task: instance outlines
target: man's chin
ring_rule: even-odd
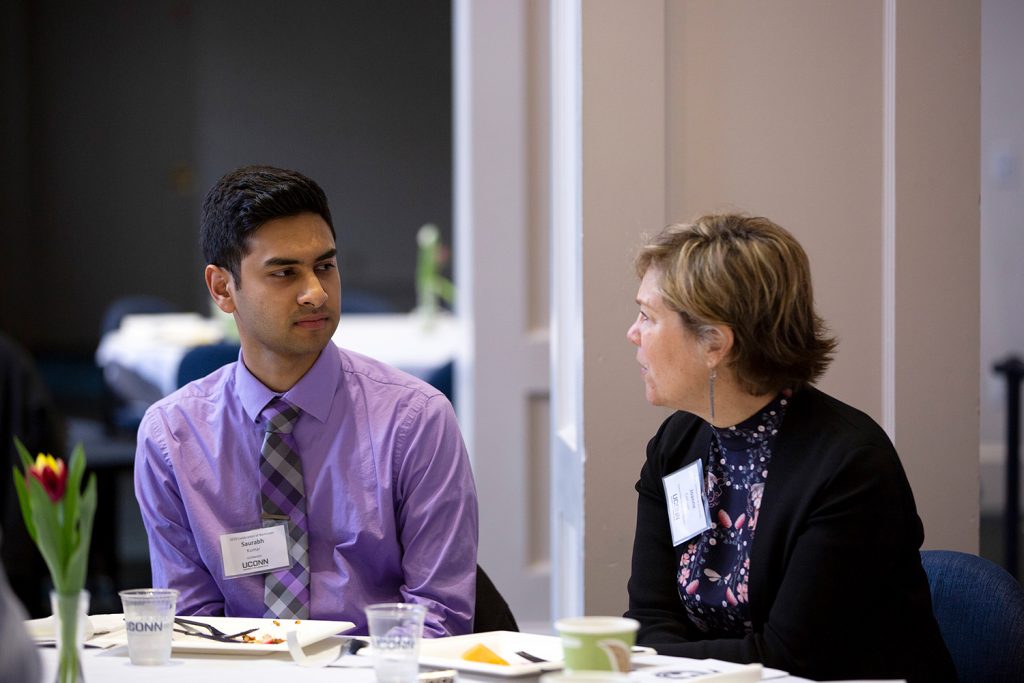
[[[293,338],[289,344],[291,352],[295,355],[302,355],[319,354],[328,344],[331,340],[332,335],[326,330],[318,330],[314,331],[302,330],[298,338]]]

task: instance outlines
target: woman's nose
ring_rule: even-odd
[[[640,341],[638,329],[639,318],[627,329],[627,339],[633,344],[638,346],[640,345]]]

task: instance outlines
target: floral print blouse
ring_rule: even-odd
[[[705,482],[712,524],[711,528],[686,542],[677,575],[680,598],[690,620],[701,631],[720,637],[740,637],[751,632],[748,604],[748,583],[751,549],[774,442],[788,402],[786,394],[781,394],[758,413],[738,425],[720,429],[714,427],[705,472]]]

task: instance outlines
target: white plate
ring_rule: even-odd
[[[420,650],[420,664],[433,667],[447,668],[499,677],[511,677],[531,675],[562,669],[563,653],[559,637],[507,631],[494,631],[468,635],[422,640]],[[508,666],[470,661],[462,658],[463,653],[478,644],[483,644],[510,663]],[[515,654],[518,651],[524,651],[549,661],[541,663],[530,662]]]
[[[213,654],[237,654],[260,655],[288,651],[286,636],[288,631],[293,630],[297,632],[299,644],[304,647],[350,629],[355,625],[351,622],[342,621],[302,620],[298,622],[286,619],[276,620],[259,618],[203,616],[199,617],[184,617],[191,621],[207,623],[228,634],[232,634],[253,628],[258,628],[251,635],[258,638],[268,635],[274,638],[281,638],[282,642],[273,644],[234,642],[222,642],[174,632],[172,638],[172,651]],[[91,639],[88,644],[103,647],[126,644],[126,631],[121,631]]]
[[[252,628],[259,628],[250,635],[259,639],[266,635],[283,641],[273,644],[251,643],[227,643],[173,632],[172,651],[179,652],[249,654],[266,654],[274,652],[288,652],[288,647],[285,641],[288,631],[296,631],[299,645],[303,647],[348,630],[354,626],[353,622],[341,621],[302,620],[297,623],[293,620],[283,619],[279,620],[236,617],[187,617],[191,621],[207,623],[226,633],[231,634]]]

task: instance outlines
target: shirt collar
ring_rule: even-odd
[[[260,414],[269,402],[276,396],[281,396],[290,404],[311,415],[319,421],[325,423],[329,415],[341,369],[341,359],[334,342],[330,340],[313,365],[293,387],[282,394],[272,391],[256,378],[242,362],[236,363],[235,376],[238,396],[245,412],[254,423],[258,422]]]

